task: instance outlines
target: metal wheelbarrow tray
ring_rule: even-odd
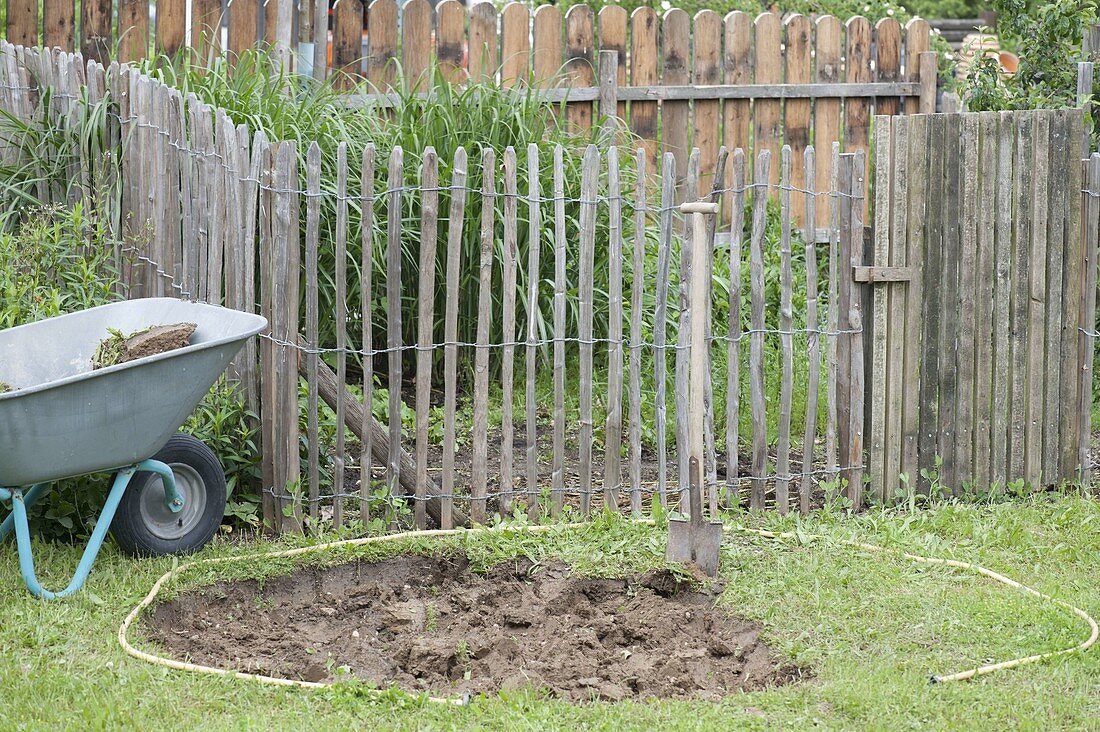
[[[78,589],[94,558],[131,477],[140,470],[153,475],[162,488],[161,501],[170,513],[186,515],[185,499],[175,485],[181,478],[200,481],[212,453],[195,470],[177,470],[151,458],[170,448],[177,457],[188,450],[187,445],[169,445],[175,434],[246,341],[267,326],[265,318],[216,306],[164,298],[150,298],[119,302],[0,331],[0,380],[13,390],[0,396],[0,499],[12,501],[12,513],[0,527],[0,539],[16,528],[24,577],[33,593],[51,598],[26,571],[31,553],[24,510],[55,480],[96,472],[119,471],[73,584],[59,596]],[[189,346],[94,371],[91,357],[111,328],[128,334],[151,326],[185,322],[197,324]],[[141,512],[156,519],[158,506]],[[19,487],[34,486],[24,497]],[[191,461],[179,457],[181,467]]]

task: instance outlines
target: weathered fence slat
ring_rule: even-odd
[[[663,54],[663,65],[661,71],[661,85],[690,84],[690,19],[687,13],[677,7],[664,12],[660,38]],[[661,105],[662,135],[661,148],[664,153],[671,153],[676,161],[676,171],[686,171],[688,159],[689,101],[666,102]],[[681,188],[675,200],[682,200],[683,194]]]
[[[629,385],[629,423],[631,512],[638,515],[642,512],[641,477],[642,437],[641,386],[642,323],[644,296],[647,206],[646,189],[645,185],[638,185],[635,192],[634,211],[634,238],[632,250],[630,322]],[[640,146],[636,154],[636,172],[639,181],[646,181],[648,152]]]
[[[1077,458],[1077,419],[1072,405],[1077,403],[1077,376],[1082,364],[1078,351],[1079,309],[1083,302],[1083,250],[1085,244],[1080,225],[1082,212],[1080,192],[1084,186],[1080,161],[1082,153],[1076,143],[1084,137],[1084,116],[1080,111],[1066,110],[1061,113],[1065,120],[1066,131],[1064,147],[1059,150],[1064,153],[1065,187],[1064,191],[1066,210],[1063,238],[1065,249],[1062,277],[1064,281],[1063,304],[1059,334],[1061,383],[1058,448],[1055,459],[1057,474],[1053,482],[1069,481],[1076,478],[1079,473]]]
[[[566,270],[566,245],[563,148],[556,144],[553,155],[554,242],[553,355],[553,443],[551,515],[556,516],[560,513],[564,500],[565,400],[565,326],[567,277]]]
[[[813,187],[816,176],[816,155],[814,146],[807,146],[804,152],[804,173],[808,188],[805,193],[803,238],[805,250],[806,282],[806,325],[809,340],[808,349],[806,406],[805,411],[805,426],[803,437],[801,474],[799,488],[799,510],[803,515],[809,512],[813,481],[810,474],[814,471],[815,450],[822,358],[821,337],[818,317],[819,299],[818,268],[815,231],[817,196]]]
[[[604,435],[605,448],[604,461],[604,507],[614,510],[618,509],[617,497],[622,488],[621,444],[622,440],[623,345],[622,280],[623,249],[622,244],[622,199],[618,152],[618,148],[613,146],[607,150],[609,236],[608,249],[608,314],[607,385],[608,391]]]
[[[336,529],[343,527],[343,517],[345,485],[346,451],[345,425],[347,382],[347,242],[348,220],[347,181],[348,176],[347,155],[347,142],[340,142],[337,148],[336,228],[334,258],[336,345],[336,374],[338,387],[335,411],[336,417],[336,429],[333,462],[333,524]]]
[[[992,411],[991,434],[990,484],[1004,488],[1007,483],[1015,478],[1007,472],[1009,421],[1009,367],[1011,363],[1010,340],[1010,305],[1013,203],[1012,198],[1014,128],[1012,112],[1001,112],[997,142],[997,180],[1003,182],[996,186],[995,204],[997,213],[995,222],[996,242],[993,254],[993,269],[994,283],[992,317],[992,388],[991,405]],[[1076,392],[1074,387],[1066,397],[1072,399]],[[1069,155],[1070,165],[1076,160],[1076,155]],[[979,483],[978,487],[982,489],[990,487]],[[1068,300],[1075,305],[1077,300]]]
[[[1081,257],[1084,267],[1083,306],[1079,323],[1080,331],[1079,342],[1081,367],[1078,388],[1078,446],[1077,459],[1081,480],[1088,480],[1093,476],[1090,461],[1092,389],[1095,358],[1095,322],[1098,255],[1100,256],[1100,175],[1100,153],[1094,153],[1084,162],[1082,176],[1085,183],[1082,204],[1084,226]]]
[[[885,483],[878,497],[888,502],[898,495],[903,468],[905,391],[907,387],[906,358],[912,358],[907,319],[910,298],[914,296],[917,279],[911,275],[906,283],[888,285],[887,325],[889,336],[897,345],[890,349],[888,355],[888,391],[885,429],[890,437],[885,440]],[[892,119],[894,134],[892,140],[895,171],[891,206],[893,210],[892,220],[882,222],[889,225],[889,265],[899,267],[909,267],[912,274],[914,261],[906,252],[908,223],[905,203],[908,199],[911,180],[909,149],[910,118]],[[876,207],[876,218],[881,214]]]
[[[780,202],[781,235],[780,240],[780,296],[779,323],[782,364],[778,420],[777,455],[776,507],[781,516],[789,512],[791,415],[793,384],[793,325],[792,294],[793,284],[791,238],[791,148],[785,145],[781,151]]]
[[[515,310],[517,270],[518,208],[517,160],[514,148],[510,147],[505,150],[503,162],[504,172],[504,235],[502,251],[502,352],[501,375],[502,398],[500,474],[501,514],[506,517],[511,515],[514,488],[513,467],[514,433],[513,420],[513,388],[515,343],[517,339]]]
[[[495,154],[491,148],[484,148],[481,155],[482,188],[481,235],[478,286],[478,318],[474,364],[473,420],[471,490],[471,518],[476,523],[486,523],[488,406],[489,344],[492,322],[492,264],[494,253],[495,202]]]
[[[863,507],[863,457],[865,410],[865,379],[863,301],[862,293],[853,289],[850,295],[848,324],[851,347],[850,416],[851,421],[847,462],[849,468],[848,495],[853,509],[858,510]],[[858,150],[853,154],[851,183],[848,193],[851,204],[851,227],[841,232],[851,238],[850,250],[851,258],[843,260],[853,268],[864,263],[863,241],[864,221],[864,208],[866,204],[864,171],[867,170],[864,151]],[[850,277],[845,275],[844,280],[850,281]]]
[[[401,393],[403,349],[401,297],[402,285],[402,260],[401,237],[403,209],[404,157],[403,149],[398,146],[391,151],[388,168],[387,193],[386,294],[388,369],[388,406],[389,458],[387,468],[387,501],[391,502],[398,493],[400,485],[402,418],[402,397]]]
[[[1062,407],[1061,398],[1062,369],[1060,363],[1060,347],[1065,289],[1063,282],[1066,244],[1065,240],[1066,202],[1068,175],[1065,152],[1069,145],[1067,119],[1063,114],[1050,111],[1049,163],[1051,172],[1048,190],[1048,221],[1045,248],[1047,260],[1046,340],[1044,377],[1046,381],[1043,438],[1043,483],[1048,485],[1057,482],[1059,474],[1058,440]]]
[[[635,86],[657,85],[658,79],[658,41],[659,23],[656,9],[646,6],[640,6],[631,13],[631,52],[629,56],[630,70],[630,83]],[[658,102],[632,102],[629,108],[631,132],[641,139],[640,145],[645,152],[646,168],[656,174],[659,169],[657,155],[657,141]]]
[[[871,401],[871,431],[869,437],[869,469],[872,491],[880,504],[884,497],[887,482],[886,471],[886,438],[887,404],[891,386],[887,369],[887,314],[889,293],[882,284],[873,289],[873,338],[872,349],[873,367],[870,381]],[[897,181],[892,159],[895,135],[889,118],[877,117],[876,121],[875,166],[879,172],[875,192],[875,218],[873,262],[875,266],[887,265],[889,255],[890,199],[891,192]]]
[[[580,484],[580,507],[582,515],[589,516],[592,487],[593,392],[593,329],[594,263],[599,165],[600,154],[594,145],[588,145],[583,156],[580,195],[578,296],[579,302],[579,370],[578,393],[580,405],[579,431],[578,436]]]
[[[702,9],[693,18],[692,49],[693,56],[691,73],[692,83],[698,86],[716,85],[722,83],[721,64],[721,47],[722,25],[720,16],[711,9]],[[711,188],[722,188],[709,178],[710,172],[715,170],[720,142],[719,130],[720,104],[718,100],[695,100],[692,108],[693,118],[692,146],[700,151],[700,169],[704,174],[700,175],[696,189],[687,191],[685,195],[703,197],[709,194]]]
[[[319,437],[318,347],[319,342],[318,264],[320,229],[320,196],[321,154],[319,145],[315,142],[308,147],[306,166],[306,217],[305,244],[306,291],[305,306],[305,340],[309,350],[304,354],[307,388],[307,477],[310,520],[318,521],[320,504]]]
[[[839,143],[834,142],[832,146],[828,189],[830,193],[829,204],[829,270],[826,355],[826,411],[825,444],[826,471],[831,480],[835,479],[839,469],[838,421],[838,394],[837,384],[839,341],[839,289],[838,280],[839,236],[841,201],[839,194],[839,174],[840,162]]]
[[[816,20],[815,79],[816,83],[835,83],[840,81],[842,25],[836,17],[824,16]],[[824,144],[831,145],[839,140],[841,99],[817,99],[814,111],[814,143],[820,151],[828,150]],[[836,167],[834,154],[833,165],[818,167],[817,191],[835,191]],[[818,226],[835,226],[834,207],[821,207],[818,214]],[[831,325],[829,330],[836,330]]]
[[[692,314],[690,295],[692,267],[693,216],[684,216],[682,221],[683,227],[680,242],[680,266],[678,274],[678,290],[679,318],[675,351],[674,394],[675,421],[678,474],[678,484],[681,506],[686,505],[688,498],[689,474],[689,454],[688,435],[690,422],[689,407],[690,326]],[[682,191],[688,191],[691,196],[695,195],[699,173],[699,151],[693,148],[688,160],[688,168]]]
[[[812,101],[808,99],[790,99],[785,102],[783,126],[785,141],[791,148],[792,162],[791,185],[795,191],[812,188],[814,181],[807,184],[806,170],[804,166],[804,153],[809,142]],[[808,84],[812,82],[813,61],[811,44],[813,32],[813,21],[805,15],[794,14],[785,21],[786,49],[785,84]],[[802,196],[794,196],[790,204],[794,223],[804,222],[806,199]],[[807,231],[814,231],[808,226]]]
[[[750,243],[751,332],[749,369],[751,406],[753,427],[752,444],[752,485],[750,497],[750,508],[761,511],[765,504],[765,483],[768,461],[767,444],[764,368],[764,330],[765,326],[764,275],[764,240],[766,229],[768,190],[771,162],[771,150],[765,149],[758,153],[754,173],[752,231]]]
[[[983,419],[988,412],[989,386],[991,371],[988,352],[991,344],[989,321],[978,314],[986,315],[982,294],[992,289],[992,254],[987,246],[980,250],[984,233],[978,223],[990,202],[985,197],[990,176],[981,176],[981,186],[979,180],[979,169],[986,161],[980,159],[979,144],[982,140],[978,116],[966,116],[962,123],[962,217],[961,222],[958,312],[959,324],[956,363],[959,383],[965,386],[958,391],[957,412],[958,419],[956,463],[960,475],[977,477],[983,470],[988,481],[988,462],[977,458],[988,454],[989,438],[988,423]]]
[[[539,148],[532,142],[527,149],[528,183],[528,221],[529,225],[527,279],[527,344],[525,356],[526,380],[525,398],[527,487],[527,513],[529,520],[536,521],[540,514],[538,471],[538,407],[536,393],[536,382],[538,359],[539,322],[540,278],[541,265],[542,221],[540,205],[541,191],[540,179]]]
[[[418,275],[418,345],[416,363],[416,454],[417,476],[415,519],[418,528],[426,528],[426,500],[428,481],[428,428],[432,379],[432,344],[435,310],[435,284],[439,203],[438,157],[433,147],[427,147],[422,156],[420,185],[422,193],[420,225],[420,245]]]
[[[455,460],[457,381],[457,347],[458,299],[463,223],[466,198],[466,183],[468,175],[468,162],[466,150],[460,146],[456,151],[452,167],[452,178],[450,191],[451,203],[448,221],[444,347],[444,416],[442,528],[452,528],[453,499],[455,488],[454,464]]]
[[[661,505],[665,507],[667,499],[667,452],[666,439],[667,385],[666,381],[667,365],[667,315],[669,280],[669,271],[672,243],[673,210],[676,198],[676,163],[673,153],[664,153],[661,172],[662,180],[658,242],[658,255],[656,281],[656,297],[653,328],[655,399],[655,440],[658,468],[658,494]]]
[[[939,393],[937,389],[937,370],[939,346],[939,325],[941,306],[931,303],[932,296],[922,299],[921,324],[922,354],[920,358],[919,398],[920,410],[918,465],[922,488],[927,490],[932,482],[923,477],[936,471],[935,458],[937,451]],[[928,244],[924,253],[923,292],[936,293],[942,288],[941,243],[944,222],[943,217],[944,195],[943,183],[945,154],[944,139],[945,117],[937,116],[931,118],[928,146],[929,159],[926,217],[926,239]]]
[[[742,251],[744,231],[745,187],[746,160],[744,149],[734,149],[731,182],[732,192],[730,214],[730,251],[729,270],[730,274],[727,333],[726,451],[726,508],[739,506],[741,502],[739,469],[740,449],[740,412],[742,331],[741,322],[741,306],[743,282],[742,271]]]
[[[370,500],[372,491],[373,445],[371,423],[373,416],[374,357],[373,318],[373,272],[374,183],[376,150],[373,144],[369,143],[364,148],[361,165],[361,219],[360,304],[362,328],[361,336],[364,355],[362,361],[362,383],[364,407],[361,427],[362,445],[359,464],[360,474],[360,517],[365,527],[370,523]],[[443,516],[449,519],[448,504],[445,498]]]
[[[1043,395],[1045,380],[1045,362],[1043,345],[1045,341],[1046,281],[1048,254],[1046,250],[1046,239],[1051,171],[1049,153],[1050,116],[1038,111],[1033,118],[1032,143],[1034,159],[1030,204],[1031,210],[1029,288],[1030,307],[1029,311],[1028,426],[1026,438],[1026,473],[1028,483],[1033,487],[1039,487],[1043,480],[1043,434],[1045,421]]]
[[[724,22],[724,52],[725,84],[752,84],[752,36],[753,32],[752,19],[744,12],[734,11],[726,15]],[[746,161],[750,170],[752,165],[750,136],[751,120],[751,100],[730,100],[723,102],[723,141],[728,151],[740,150],[750,156]],[[743,180],[739,183],[731,177],[725,185],[733,190],[726,197],[724,208],[727,213],[727,219],[736,225],[738,221],[730,213],[736,189],[743,185]]]
[[[1016,195],[1013,225],[1014,248],[1011,326],[1010,334],[1012,354],[1012,374],[1010,410],[1016,417],[1011,423],[1009,441],[1009,471],[1016,481],[1026,476],[1026,448],[1029,420],[1029,384],[1027,376],[1030,350],[1029,325],[1030,319],[1029,305],[1030,297],[1029,286],[1033,156],[1032,133],[1033,115],[1018,115],[1016,121],[1014,156],[1016,163],[1013,178],[1013,187]]]

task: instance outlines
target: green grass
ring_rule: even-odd
[[[882,729],[1088,729],[1100,716],[1100,650],[955,684],[930,686],[927,675],[1072,645],[1085,636],[1083,623],[1063,611],[980,577],[954,570],[917,565],[892,555],[871,556],[830,541],[799,544],[740,536],[726,541],[721,569],[727,589],[721,601],[740,614],[763,621],[774,649],[812,669],[813,678],[799,685],[730,697],[721,703],[659,702],[571,706],[530,692],[475,700],[465,708],[440,707],[393,691],[378,698],[348,684],[320,692],[272,688],[245,681],[174,672],[124,656],[115,639],[118,623],[174,559],[134,561],[107,548],[83,593],[59,604],[36,601],[24,591],[11,547],[0,557],[0,601],[5,609],[0,630],[0,728],[315,729],[343,726],[361,729],[662,729],[775,728]],[[807,520],[739,517],[758,525],[870,541],[925,554],[974,560],[1100,615],[1100,504],[1086,496],[1062,495],[996,505],[945,504],[921,513],[877,512],[852,518],[826,513]],[[613,575],[662,564],[664,543],[659,530],[616,519],[538,536],[513,532],[446,542],[486,566],[522,551],[536,558],[559,556],[585,573]],[[173,592],[230,576],[255,576],[289,571],[291,561],[248,561],[187,574]],[[78,557],[74,547],[38,545],[38,559],[47,585],[61,584]],[[439,544],[423,540],[321,555],[326,563],[403,551],[439,549]],[[233,545],[223,542],[203,552],[207,558],[272,548],[263,542]]]

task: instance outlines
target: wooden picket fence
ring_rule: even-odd
[[[916,490],[1014,479],[1015,461],[1027,467],[1021,479],[1037,486],[1070,479],[1085,465],[1093,351],[1100,156],[1092,156],[1083,200],[1080,167],[1072,163],[1083,135],[1080,111],[879,118],[873,238],[865,238],[866,164],[861,153],[802,151],[807,180],[829,179],[821,192],[794,184],[794,149],[756,152],[719,150],[707,197],[729,207],[730,217],[714,222],[711,262],[690,261],[691,222],[679,216],[675,155],[662,155],[659,194],[651,195],[646,150],[584,149],[579,191],[565,189],[563,148],[457,152],[449,181],[431,150],[411,176],[402,150],[337,150],[335,191],[320,188],[320,150],[253,134],[216,109],[127,67],[3,44],[0,48],[0,107],[15,119],[82,131],[65,185],[38,191],[43,201],[86,204],[116,230],[128,296],[177,295],[264,314],[271,328],[230,369],[260,418],[265,522],[274,530],[297,530],[303,521],[400,520],[401,507],[411,505],[410,524],[452,526],[524,510],[532,519],[569,510],[586,516],[601,507],[644,513],[655,503],[676,509],[686,485],[689,421],[704,419],[706,487],[711,510],[729,506],[804,511],[840,495],[863,506],[866,473],[874,499],[894,500],[900,473],[935,468]],[[711,341],[704,415],[688,413],[688,324],[702,313]],[[480,317],[471,343],[457,339],[459,274],[474,261]],[[709,303],[692,303],[688,284],[697,267],[732,273]],[[375,384],[398,385],[415,371],[415,393],[389,388],[385,419],[374,418]],[[321,454],[322,401],[340,426],[328,454]],[[690,191],[707,172],[694,149],[683,175]],[[36,164],[35,155],[2,139],[4,161]],[[415,338],[408,339],[401,302],[416,300]],[[331,240],[318,224],[322,205],[336,208]],[[335,307],[321,308],[320,278],[335,287]],[[533,246],[519,259],[521,209]],[[401,422],[407,401],[416,417],[415,434],[406,435]],[[359,262],[349,257],[355,227],[365,233]],[[101,103],[102,128],[87,134],[92,105]],[[472,255],[459,246],[465,232],[476,232],[479,248]],[[551,370],[552,391],[539,393],[539,369]],[[819,209],[827,210],[826,244],[818,242]],[[1008,323],[1011,367],[999,359]],[[542,306],[553,313],[548,333],[538,329]],[[357,304],[347,297],[356,274],[363,294]],[[606,271],[594,271],[595,252],[608,252]],[[490,414],[491,394],[501,394],[499,418]],[[334,270],[321,271],[322,253],[334,255]],[[796,413],[795,394],[804,392],[808,408]],[[331,343],[320,336],[324,324],[336,326]],[[415,259],[402,251],[411,238],[417,243]],[[481,213],[464,220],[468,201]],[[1010,426],[1024,433],[1018,450]],[[807,213],[799,226],[794,202]],[[629,161],[638,175],[621,175]]]
[[[643,142],[650,171],[657,171],[662,154],[672,152],[682,177],[691,148],[700,149],[702,174],[695,194],[706,194],[719,149],[766,150],[776,159],[783,144],[792,147],[792,185],[824,190],[830,182],[825,176],[806,183],[801,154],[812,141],[820,152],[839,140],[845,152],[868,151],[872,116],[935,111],[936,55],[929,51],[929,25],[918,18],[903,27],[891,17],[872,25],[866,18],[791,15],[700,12],[693,17],[676,7],[662,14],[645,6],[628,15],[623,7],[572,5],[564,15],[555,5],[508,4],[499,12],[489,1],[467,8],[456,0],[444,0],[434,7],[428,0],[411,0],[399,6],[396,0],[340,0],[331,11],[328,0],[295,3],[291,0],[237,0],[223,8],[221,0],[190,0],[191,25],[186,24],[188,0],[157,0],[155,29],[146,0],[119,0],[117,34],[114,30],[112,0],[81,0],[79,38],[75,32],[73,0],[44,0],[42,19],[38,14],[40,0],[8,0],[7,39],[15,44],[55,46],[107,64],[117,41],[119,61],[137,60],[151,53],[174,54],[189,44],[201,56],[226,51],[233,55],[264,41],[285,52],[289,62],[320,79],[335,71],[345,83],[367,80],[373,91],[357,102],[385,105],[400,76],[411,89],[423,89],[428,72],[436,66],[449,81],[493,81],[505,87],[529,83],[544,88],[548,98],[563,102],[568,123],[583,128],[591,125],[599,111],[595,103],[605,82],[598,77],[600,51],[612,52],[616,62],[610,82],[617,86],[617,113]],[[801,201],[794,202],[796,220],[802,221]],[[822,212],[816,225],[828,227],[827,214]],[[772,186],[780,181],[773,165]]]

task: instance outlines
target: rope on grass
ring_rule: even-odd
[[[251,559],[292,557],[330,549],[410,539],[470,535],[507,531],[546,532],[551,530],[580,528],[590,524],[584,522],[516,527],[501,526],[486,528],[412,531],[381,536],[342,540],[292,549],[207,559],[184,563],[168,571],[157,580],[145,597],[129,613],[119,628],[118,641],[128,655],[152,664],[179,670],[243,678],[270,685],[324,688],[331,684],[248,673],[181,661],[145,652],[133,646],[128,639],[129,630],[140,614],[155,601],[165,583],[191,568]],[[999,662],[945,675],[931,675],[931,683],[945,683],[963,680],[1064,655],[1086,651],[1100,638],[1100,628],[1092,617],[1083,610],[1067,602],[1041,592],[994,571],[973,563],[935,557],[926,557],[894,549],[852,540],[836,539],[839,543],[874,553],[893,553],[915,562],[947,566],[974,572],[1065,608],[1088,624],[1091,633],[1085,641],[1068,648]],[[776,540],[829,540],[821,535],[800,535],[790,532],[778,532],[727,524],[725,531],[736,531]],[[427,697],[428,701],[445,704],[460,705],[468,703],[469,695],[461,697]],[[653,525],[653,519],[639,519],[638,524]]]

